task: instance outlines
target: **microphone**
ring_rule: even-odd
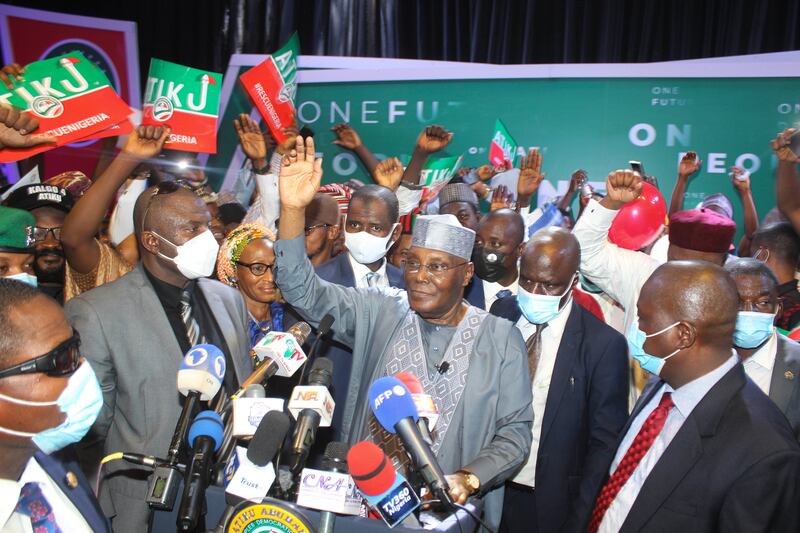
[[[233,456],[225,468],[225,496],[227,507],[220,519],[214,533],[223,533],[226,522],[232,517],[236,507],[244,501],[260,502],[267,494],[275,479],[275,471],[271,462],[281,447],[290,426],[290,417],[281,411],[269,411],[261,420],[247,448],[237,447]]]
[[[376,511],[390,528],[401,522],[420,505],[420,500],[406,479],[394,469],[391,462],[384,452],[376,445],[369,441],[361,441],[352,447],[347,455],[347,463],[352,477],[356,485],[372,509]]]
[[[307,358],[301,347],[312,330],[306,322],[297,322],[286,333],[278,332],[270,332],[253,348],[262,363],[240,386],[239,390],[231,398],[239,397],[249,385],[263,382],[275,375],[286,377],[291,377]]]
[[[445,361],[440,364],[436,365],[434,365],[437,371],[440,375],[444,374],[449,370],[450,366],[449,362]]]
[[[369,389],[369,399],[372,410],[377,420],[387,432],[398,435],[410,457],[414,468],[420,475],[425,483],[436,497],[444,503],[452,507],[454,503],[449,493],[449,486],[441,469],[431,449],[424,440],[417,425],[419,417],[410,392],[399,380],[393,377],[387,376],[376,380]]]
[[[329,391],[329,387],[332,379],[333,363],[330,359],[322,357],[315,360],[309,373],[308,385],[295,387],[287,408],[297,421],[293,435],[289,466],[292,474],[298,474],[302,469],[307,459],[318,428],[330,426],[335,405],[334,401]]]
[[[314,361],[313,360],[322,338],[329,332],[331,327],[335,320],[332,315],[326,314],[321,320],[317,329],[317,334],[308,353],[308,360]],[[304,365],[298,382],[298,384],[303,383],[304,373],[306,369]]]
[[[433,439],[430,432],[433,430],[438,419],[438,410],[431,396],[425,392],[418,377],[414,374],[410,372],[402,372],[394,376],[403,383],[410,392],[417,410],[419,418],[417,424],[423,438],[427,444],[433,446]]]
[[[333,441],[327,445],[320,469],[305,468],[302,473],[297,500],[297,505],[321,511],[318,533],[333,533],[336,514],[359,515],[361,507],[361,497],[357,494],[354,483],[348,472],[346,460],[348,447],[345,443]]]
[[[178,471],[175,467],[182,454],[190,421],[198,401],[210,401],[218,392],[222,385],[226,367],[225,356],[218,348],[210,344],[200,344],[191,348],[183,358],[177,374],[177,388],[186,398],[170,444],[166,462],[155,465],[153,474],[150,478],[146,500],[151,509],[171,511],[174,507],[178,486]]]
[[[176,523],[180,531],[194,530],[197,526],[201,509],[205,503],[205,491],[208,484],[213,453],[218,449],[223,439],[223,433],[224,429],[221,417],[213,411],[207,410],[198,414],[189,431],[188,442],[192,445],[193,453],[186,475],[183,494]]]
[[[278,398],[266,398],[265,388],[260,384],[253,384],[246,388],[243,395],[233,399],[232,422],[232,436],[239,439],[253,436],[265,415],[271,412],[284,410],[285,400]]]

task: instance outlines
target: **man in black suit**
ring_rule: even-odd
[[[372,287],[393,287],[405,289],[402,272],[385,259],[386,253],[400,236],[401,230],[399,223],[399,206],[397,198],[390,189],[377,185],[366,185],[355,191],[351,197],[345,222],[345,241],[348,251],[315,268],[316,272],[323,280],[347,287],[365,288]],[[347,399],[352,363],[352,353],[349,348],[339,343],[331,341],[317,355],[328,357],[334,364],[332,392],[336,405],[332,427],[333,439],[339,439],[338,429]]]
[[[602,532],[784,532],[800,530],[800,448],[787,421],[775,404],[747,377],[732,344],[739,300],[735,283],[721,267],[702,261],[673,261],[658,267],[643,286],[638,301],[638,321],[628,338],[632,354],[644,369],[661,378],[650,381],[622,433],[615,457],[608,467],[609,476],[598,489],[594,509],[586,521],[589,533]]]
[[[573,528],[572,517],[588,512],[593,502],[593,489],[603,480],[606,466],[613,456],[618,433],[627,419],[628,375],[627,348],[624,337],[573,301],[572,292],[578,281],[580,247],[575,237],[563,228],[549,227],[536,232],[525,246],[520,267],[519,294],[502,298],[493,304],[491,313],[515,322],[526,341],[533,396],[534,425],[531,453],[522,469],[506,486],[501,532],[556,532]]]
[[[743,363],[746,375],[775,402],[790,422],[796,437],[800,440],[800,344],[777,332],[775,326],[776,318],[781,316],[782,308],[779,298],[779,283],[769,266],[763,262],[750,258],[743,258],[726,263],[725,268],[736,282],[739,298],[739,311],[734,337],[734,344]]]

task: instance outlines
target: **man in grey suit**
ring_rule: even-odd
[[[379,426],[369,407],[368,391],[372,382],[382,376],[413,371],[438,408],[439,419],[432,433],[432,450],[447,478],[452,498],[463,504],[469,495],[483,496],[486,522],[495,529],[500,522],[504,482],[520,467],[529,453],[532,437],[531,391],[523,338],[513,324],[463,302],[463,290],[473,275],[471,258],[475,233],[461,226],[453,214],[417,218],[403,276],[409,292],[379,287],[347,288],[325,281],[315,273],[304,252],[305,207],[312,200],[322,177],[321,160],[315,160],[313,139],[298,137],[296,148],[284,158],[279,181],[281,208],[279,239],[275,245],[276,281],[285,299],[312,325],[317,325],[326,313],[334,317],[334,339],[353,348],[352,377],[340,429],[351,445],[365,438],[381,444],[389,457],[404,469],[407,457],[397,439]]]
[[[796,438],[800,441],[800,344],[777,332],[774,325],[776,318],[781,316],[782,311],[778,293],[778,280],[766,263],[750,258],[742,258],[728,263],[724,266],[736,283],[739,296],[739,313],[734,334],[734,344],[743,363],[746,374],[758,387],[774,401],[788,419]]]
[[[176,388],[176,376],[184,353],[193,345],[204,342],[218,346],[226,356],[227,366],[222,394],[230,391],[252,371],[247,330],[247,310],[239,292],[221,283],[204,278],[211,274],[216,259],[217,245],[209,229],[210,217],[202,199],[169,181],[145,191],[137,203],[133,214],[142,262],[131,272],[113,282],[92,290],[69,301],[66,310],[70,324],[81,333],[82,352],[97,374],[103,391],[104,407],[94,427],[97,438],[105,441],[104,450],[106,454],[118,451],[141,453],[163,457],[166,453],[180,413],[183,399]],[[105,513],[111,518],[114,529],[121,532],[141,532],[147,530],[149,510],[145,502],[148,471],[113,462],[108,464],[99,497]]]

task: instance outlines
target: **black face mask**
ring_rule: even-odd
[[[488,282],[497,282],[507,273],[507,269],[502,265],[508,254],[482,247],[477,247],[473,249],[472,260],[475,269],[475,273],[479,278]]]

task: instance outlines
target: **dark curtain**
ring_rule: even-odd
[[[297,29],[304,54],[385,57],[500,63],[646,62],[781,51],[800,49],[800,0],[249,0],[5,0],[11,4],[91,16],[137,21],[141,70],[146,73],[151,56],[210,70],[225,71],[230,53],[270,53],[278,47]]]

